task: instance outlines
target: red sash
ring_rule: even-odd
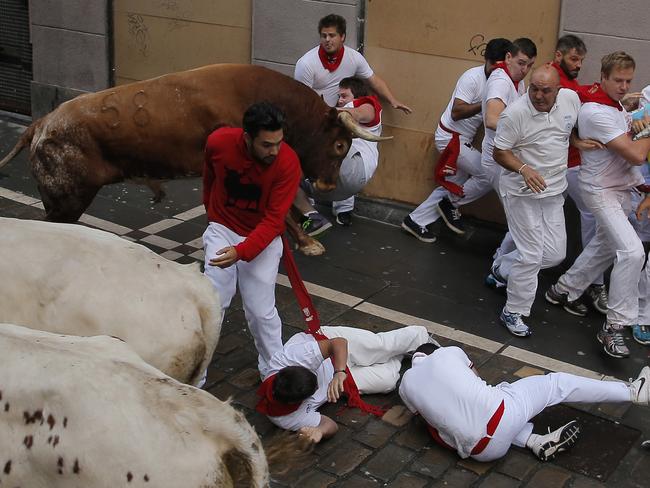
[[[457,172],[457,161],[460,154],[460,134],[447,128],[439,121],[439,126],[445,131],[452,134],[452,138],[440,155],[435,168],[434,177],[436,182],[452,193],[459,196],[464,196],[464,191],[463,187],[453,182],[446,180],[446,177],[455,175]]]
[[[612,99],[602,88],[599,83],[595,83],[591,86],[578,90],[578,94],[582,103],[588,103],[590,102],[597,103],[613,107],[620,111],[624,110],[621,103]]]
[[[499,424],[505,409],[504,401],[502,401],[499,406],[488,422],[486,428],[486,436],[479,440],[472,450],[470,455],[477,455],[484,451],[491,439]],[[439,444],[444,447],[455,451],[456,449],[446,443],[440,436],[437,429],[428,424],[427,427],[434,440]]]
[[[283,234],[282,238],[283,246],[283,262],[293,290],[302,311],[307,328],[307,333],[311,334],[318,340],[324,340],[328,338],[320,332],[320,323],[317,313],[310,296],[300,276],[287,238]],[[272,395],[273,383],[275,379],[275,374],[265,380],[256,392],[261,398],[256,407],[257,412],[272,416],[280,416],[287,415],[297,410],[301,404],[284,404],[275,400]],[[346,377],[343,385],[348,407],[355,407],[366,413],[372,414],[379,417],[383,416],[387,410],[381,407],[370,405],[362,400],[356,384],[348,367],[346,365]]]
[[[335,71],[339,66],[343,58],[344,52],[344,46],[341,46],[340,50],[332,56],[328,55],[322,46],[320,46],[318,52],[319,57],[322,64],[324,68],[331,72]]]

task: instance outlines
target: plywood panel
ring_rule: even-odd
[[[408,52],[404,52],[372,46],[368,46],[365,52],[366,57],[373,69],[388,85],[395,96],[413,109],[413,114],[407,115],[384,104],[383,121],[387,124],[405,129],[433,132],[454,88],[459,77],[464,71],[479,64],[471,61]]]
[[[116,78],[145,79],[171,72],[179,71],[213,63],[250,63],[250,30],[243,28],[193,22],[121,12],[116,12],[114,20],[115,46],[115,62]]]
[[[561,0],[543,0],[527,3],[520,0],[485,0],[481,2],[474,0],[403,0],[399,2],[392,0],[372,0],[367,3],[367,21],[366,44],[391,49],[480,61],[484,42],[495,37],[515,38],[524,36],[533,39],[537,44],[541,55],[546,59],[551,53],[556,40]]]
[[[113,0],[115,13],[127,13],[197,22],[246,28],[250,30],[251,24],[251,0]]]

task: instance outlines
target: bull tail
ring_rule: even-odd
[[[19,153],[21,152],[23,148],[30,145],[36,131],[37,123],[33,123],[25,130],[18,141],[14,147],[0,162],[0,168],[4,167],[8,163]]]

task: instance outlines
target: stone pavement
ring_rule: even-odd
[[[592,487],[601,486],[645,487],[650,479],[650,453],[641,450],[640,441],[650,437],[650,410],[619,405],[559,406],[539,416],[535,424],[539,432],[577,417],[583,426],[582,438],[572,451],[547,464],[541,463],[528,451],[514,448],[499,462],[483,464],[461,459],[431,442],[420,419],[411,415],[395,394],[367,396],[369,402],[392,407],[381,420],[338,405],[326,405],[321,411],[338,421],[340,429],[334,438],[317,445],[305,466],[273,479],[273,486],[401,487],[458,486]],[[422,259],[421,252],[441,270],[449,260],[459,259],[443,240],[435,253],[397,232],[393,227],[357,219],[351,229],[333,229],[325,239],[329,254],[318,260],[297,259],[311,290],[322,321],[325,325],[349,325],[379,332],[418,322],[441,334],[441,343],[462,345],[485,380],[493,384],[553,370],[571,368],[576,364],[589,375],[595,370],[623,378],[648,360],[639,353],[631,366],[599,360],[599,351],[580,346],[583,355],[563,351],[558,358],[547,358],[547,349],[531,353],[499,329],[477,329],[476,321],[493,323],[495,319],[482,308],[471,309],[470,304],[457,301],[454,309],[449,301],[470,284],[463,282],[483,258],[480,250],[461,248],[463,260],[471,263],[455,281],[444,272],[419,274],[415,268],[395,279],[404,270],[382,268],[399,249],[411,259]],[[200,181],[188,180],[171,184],[168,201],[156,207],[149,205],[147,192],[129,185],[115,185],[102,191],[82,220],[85,225],[101,228],[140,243],[169,258],[184,263],[203,260],[198,239],[205,228],[205,218],[198,207]],[[235,300],[225,317],[220,342],[211,365],[205,389],[220,399],[231,398],[235,407],[243,410],[253,426],[267,440],[278,430],[254,410],[259,379],[256,369],[256,356],[239,301]],[[39,219],[43,215],[38,195],[27,171],[24,153],[0,173],[0,216]],[[285,339],[303,328],[300,311],[282,276],[277,291],[278,310],[283,321]],[[11,124],[0,125],[0,154],[5,154],[20,130]],[[482,290],[472,292],[480,305],[492,311],[501,300]],[[442,285],[441,296],[418,296],[414,290]],[[593,326],[601,319],[593,318],[577,324],[571,334]],[[400,294],[407,288],[421,303],[411,303]],[[538,310],[540,317],[553,322],[554,310]],[[557,341],[533,346],[562,349],[565,345]],[[567,331],[575,324],[562,324]],[[572,334],[564,342],[575,341]],[[458,313],[459,302],[465,314]]]

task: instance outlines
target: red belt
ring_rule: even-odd
[[[502,401],[497,409],[487,423],[486,431],[487,435],[478,441],[472,450],[470,455],[478,455],[486,448],[498,426],[505,409],[504,401]],[[452,450],[456,450],[453,447],[448,445],[440,436],[436,428],[432,427],[431,425],[427,425],[428,430],[436,442],[445,447]]]

